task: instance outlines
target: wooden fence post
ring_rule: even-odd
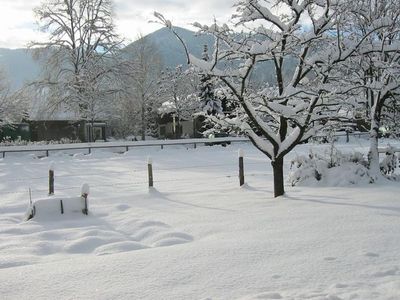
[[[49,167],[49,195],[53,195],[54,193],[54,163],[52,162]]]
[[[243,186],[245,182],[244,179],[244,157],[243,159],[244,154],[242,149],[239,149],[238,153],[239,159],[239,178],[240,186]]]
[[[88,215],[88,197],[90,189],[89,185],[86,183],[84,183],[81,188],[81,197],[83,198],[84,202],[84,208],[82,210],[83,214]]]
[[[152,162],[152,158],[150,157],[149,156],[147,161],[148,165],[148,177],[149,187],[153,187],[153,175]]]

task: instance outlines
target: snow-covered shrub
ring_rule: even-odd
[[[394,174],[395,171],[398,166],[399,161],[400,157],[396,156],[395,149],[391,146],[389,145],[388,149],[387,149],[385,157],[380,164],[380,166],[381,172],[389,178],[395,177]]]
[[[291,162],[291,171],[289,175],[289,181],[293,187],[299,183],[311,181],[321,181],[322,175],[328,167],[329,162],[324,159],[318,155],[314,154],[311,151],[308,157],[304,156],[299,156]]]
[[[311,152],[308,156],[299,156],[294,159],[291,164],[291,171],[289,174],[289,181],[292,186],[299,185],[313,185],[336,186],[343,186],[352,184],[367,183],[372,183],[373,179],[369,174],[367,167],[368,163],[362,154],[358,152],[347,154],[342,153],[332,146],[329,155],[326,156],[315,154]]]

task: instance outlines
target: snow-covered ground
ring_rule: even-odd
[[[248,143],[224,147],[218,146],[189,149],[179,146],[133,149],[123,155],[96,150],[90,155],[77,154],[73,155],[59,154],[40,159],[28,154],[10,156],[0,160],[0,299],[298,299],[337,300],[400,299],[400,183],[382,183],[371,185],[339,187],[286,187],[287,196],[273,199],[272,172],[269,161]],[[78,214],[61,214],[56,210],[48,215],[40,214],[29,222],[22,221],[29,202],[29,187],[34,200],[47,197],[47,174],[50,162],[54,161],[56,199],[79,196],[81,183],[89,183],[91,191],[89,198],[90,216]],[[245,155],[246,185],[240,189],[237,176],[237,152],[243,147]],[[289,167],[289,160],[297,154],[307,154],[310,148],[322,152],[330,145],[301,145],[286,161],[286,174]],[[147,159],[149,155],[153,158],[155,188],[147,188]],[[366,152],[366,142],[358,139],[349,144],[338,145],[345,151],[359,150]]]

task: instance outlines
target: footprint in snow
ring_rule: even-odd
[[[25,261],[16,261],[14,262],[0,262],[0,269],[12,268],[15,267],[24,266],[32,264],[31,262]]]
[[[334,257],[325,257],[324,260],[327,261],[334,261],[338,258]]]
[[[373,274],[374,277],[381,277],[394,276],[399,274],[400,272],[399,273],[399,268],[397,267],[392,267],[394,268],[384,271],[380,271]]]
[[[116,208],[117,209],[120,211],[125,211],[129,209],[130,207],[131,209],[131,206],[124,204],[119,204],[121,205],[117,205]]]
[[[338,283],[333,286],[336,288],[341,288],[339,289],[343,288],[346,288],[350,285],[339,283]]]
[[[258,295],[254,298],[257,299],[261,299],[259,300],[266,299],[282,299],[284,298],[280,295],[282,294],[276,293],[265,293]]]
[[[371,252],[368,252],[364,254],[366,256],[372,258],[379,257],[379,254]]]
[[[323,300],[343,300],[343,299],[335,295],[329,295]]]

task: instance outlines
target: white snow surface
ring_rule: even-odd
[[[392,182],[348,187],[286,187],[287,195],[273,199],[272,171],[269,160],[247,142],[223,147],[217,146],[189,149],[179,146],[132,149],[123,155],[95,149],[90,155],[78,154],[59,154],[39,159],[26,153],[0,159],[0,299],[294,299],[333,300],[400,299],[400,184]],[[58,210],[41,213],[41,217],[25,222],[23,218],[29,203],[28,187],[32,189],[32,200],[46,198],[49,160],[56,162],[54,199],[79,196],[82,183],[88,183],[91,187],[89,215],[77,214],[58,214]],[[297,154],[307,154],[311,146],[314,152],[324,152],[330,145],[302,145],[286,159],[285,171],[287,175],[290,161]],[[238,178],[238,149],[244,149],[246,184],[240,188]],[[359,141],[338,146],[341,151],[367,151],[368,141]],[[153,157],[154,187],[149,190],[147,180],[147,156]]]

